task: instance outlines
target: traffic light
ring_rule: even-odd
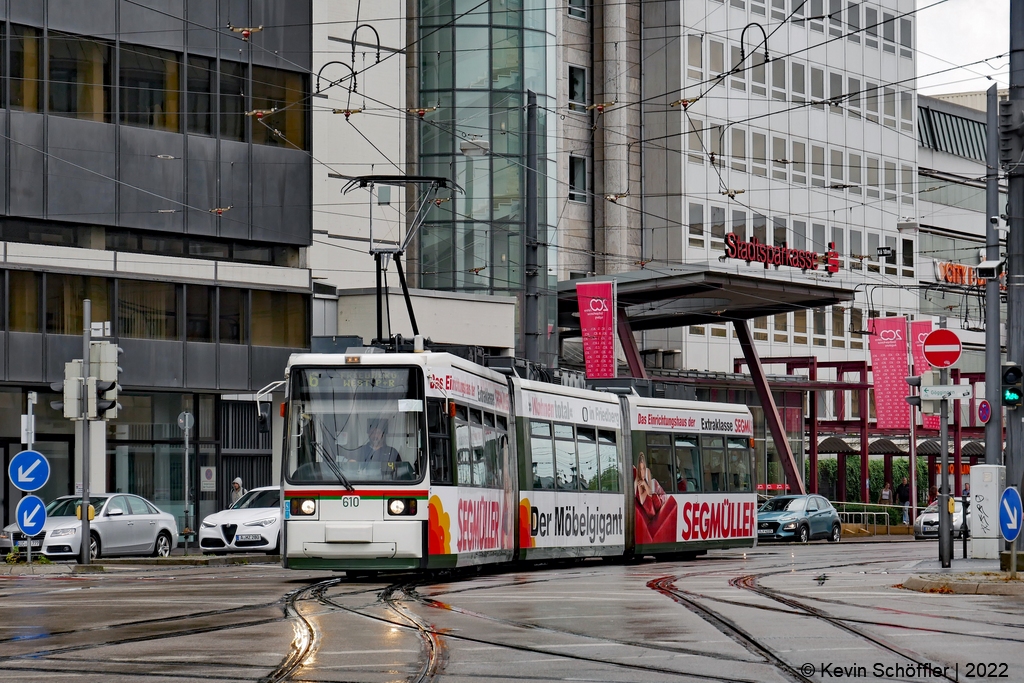
[[[117,363],[119,355],[123,352],[121,348],[110,342],[101,341],[90,343],[90,370],[93,375],[88,381],[88,414],[90,419],[116,419],[119,406],[117,399],[119,387],[117,382],[121,369]]]
[[[914,407],[920,408],[922,403],[921,399],[919,395],[910,395],[905,397],[907,403]],[[909,387],[921,387],[921,376],[910,376],[905,378]]]
[[[1002,405],[1012,409],[1021,406],[1024,401],[1024,389],[1022,389],[1022,379],[1024,379],[1024,371],[1017,363],[1007,363],[1002,365],[1001,370],[1002,394]]]
[[[50,385],[52,390],[62,393],[63,400],[49,402],[53,410],[62,411],[64,417],[73,420],[83,419],[82,400],[82,360],[73,360],[65,363],[65,379],[61,382],[55,382]]]
[[[904,398],[909,405],[919,408],[923,414],[930,415],[935,415],[940,413],[941,406],[939,401],[929,400],[922,400],[920,393],[920,387],[925,386],[934,386],[936,382],[935,371],[928,371],[919,376],[911,376],[906,378],[907,384],[911,387],[917,387],[919,390],[916,395],[910,395]]]

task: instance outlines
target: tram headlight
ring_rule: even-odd
[[[394,498],[388,500],[388,511],[391,516],[414,516],[417,511],[417,504],[416,499],[404,499]]]
[[[316,514],[317,509],[316,500],[311,498],[295,498],[290,500],[290,512],[291,516],[311,516]]]

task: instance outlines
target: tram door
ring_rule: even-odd
[[[57,497],[72,493],[71,484],[73,474],[72,443],[73,436],[66,439],[54,440],[37,440],[33,448],[47,457],[50,465],[51,473],[47,484],[33,493],[48,503]],[[23,495],[9,478],[8,470],[11,459],[25,448],[22,444],[8,441],[0,444],[0,451],[3,455],[3,486],[0,492],[3,498],[2,508],[3,526],[14,523],[16,507]]]

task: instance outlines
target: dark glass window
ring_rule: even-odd
[[[193,256],[211,259],[226,259],[230,258],[230,249],[229,244],[190,239],[188,245],[188,255]]]
[[[11,108],[31,112],[40,112],[43,97],[41,72],[42,64],[40,29],[20,26],[12,26],[10,40],[10,88]]]
[[[215,321],[214,315],[215,311],[215,288],[201,285],[188,285],[185,290],[186,300],[186,340],[194,342],[214,342],[213,336]]]
[[[174,132],[180,132],[180,57],[173,52],[123,44],[120,50],[120,119],[122,123]]]
[[[141,252],[165,255],[184,255],[184,243],[182,239],[178,238],[144,234],[139,237]]]
[[[120,336],[132,338],[179,340],[178,327],[178,287],[172,283],[155,282],[132,280],[120,280],[118,284],[118,332]]]
[[[300,149],[306,149],[306,132],[305,77],[298,73],[263,67],[253,67],[252,88],[252,106],[254,111],[264,111],[279,110],[269,114],[265,114],[260,118],[253,118],[252,138],[254,143],[292,147]]]
[[[41,276],[37,273],[25,271],[9,271],[9,306],[8,310],[9,330],[16,332],[40,332],[40,300]]]
[[[272,260],[272,250],[268,247],[262,247],[240,244],[233,245],[233,256],[235,260],[252,262],[257,263],[270,264]]]
[[[244,81],[245,73],[245,65],[232,62],[222,61],[220,77],[220,131],[223,138],[240,141],[244,141],[246,136],[245,115],[246,110]]]
[[[110,308],[109,303],[112,297],[112,281],[104,278],[48,273],[46,277],[46,331],[51,334],[82,335],[84,322],[83,313],[83,299],[91,299],[91,320],[95,322],[110,321]]]
[[[212,121],[213,117],[213,61],[208,58],[189,56],[187,67],[187,132],[208,135],[213,135]]]
[[[252,345],[277,347],[308,348],[307,298],[301,294],[293,293],[262,291],[252,291]]]
[[[48,41],[49,71],[49,112],[54,114],[107,123],[111,122],[111,49],[108,44],[75,36],[51,32]]]
[[[586,157],[569,156],[569,201],[580,202],[587,202],[587,188]]]
[[[221,343],[244,344],[248,342],[248,328],[246,310],[247,290],[221,287],[219,291],[220,300],[219,313],[219,339]]]

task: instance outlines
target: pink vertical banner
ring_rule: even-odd
[[[907,321],[905,317],[886,317],[869,319],[869,339],[877,423],[877,428],[909,429],[910,407],[905,400],[908,387],[905,381],[908,373]]]
[[[587,378],[615,378],[617,370],[615,352],[616,307],[614,282],[585,282],[576,285],[586,371]]]
[[[910,323],[910,337],[913,362],[913,374],[918,376],[933,369],[924,356],[923,346],[925,337],[932,331],[932,321],[916,321]],[[926,429],[940,429],[940,416],[928,415],[922,415],[922,426]]]

